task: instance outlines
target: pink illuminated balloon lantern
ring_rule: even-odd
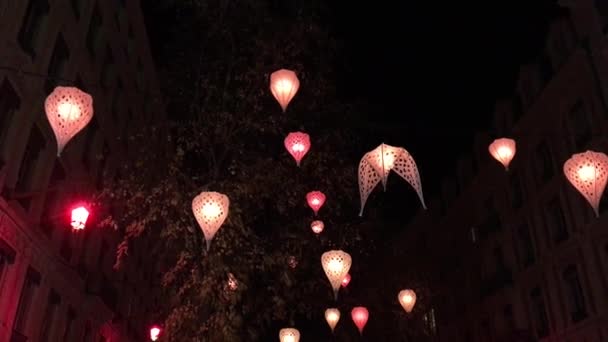
[[[45,110],[47,118],[57,140],[57,156],[59,156],[68,142],[77,134],[86,127],[93,117],[93,100],[91,96],[77,88],[73,87],[67,87],[58,86],[54,90],[45,100]]]
[[[563,167],[564,174],[569,181],[589,203],[592,207],[596,216],[599,217],[599,205],[607,184],[608,176],[608,156],[600,152],[588,151],[583,153],[575,154],[569,159],[565,163]]]
[[[418,169],[413,157],[404,148],[387,145],[383,143],[375,149],[365,154],[360,162],[358,172],[358,178],[361,203],[361,207],[359,215],[362,216],[367,199],[375,187],[382,181],[384,189],[386,189],[387,178],[391,170],[407,181],[416,191],[423,207],[426,209]]]
[[[71,212],[71,227],[76,231],[84,229],[89,216],[89,212],[85,207],[81,206],[80,207],[74,208]]]
[[[160,327],[156,326],[154,326],[150,328],[150,340],[153,341],[157,341],[160,335],[161,331]]]
[[[406,289],[399,292],[398,297],[399,302],[407,313],[411,313],[416,302],[416,295],[414,291],[409,289]]]
[[[280,342],[299,342],[300,338],[300,333],[297,329],[293,328],[285,328],[280,330],[279,334],[279,338]]]
[[[306,196],[306,199],[309,206],[313,211],[315,215],[317,215],[320,208],[324,205],[326,198],[325,194],[324,194],[320,191],[311,191],[313,192],[309,192]]]
[[[363,331],[363,330],[367,323],[369,317],[369,313],[367,309],[365,307],[359,306],[361,307],[356,307],[352,309],[351,313],[351,317],[353,321],[357,327],[361,335]]]
[[[194,198],[192,202],[192,207],[193,213],[198,223],[204,234],[207,246],[208,251],[213,238],[225,220],[228,214],[230,201],[226,195],[216,192],[202,192]]]
[[[324,229],[324,225],[323,221],[319,220],[316,220],[311,223],[311,227],[312,231],[316,234],[320,234],[323,230]]]
[[[331,250],[322,254],[321,260],[322,266],[331,285],[334,293],[334,299],[338,299],[338,292],[344,278],[350,269],[352,262],[351,255],[341,250]]]
[[[299,167],[302,159],[307,153],[311,146],[310,138],[308,134],[300,132],[293,132],[288,134],[284,141],[284,145],[287,150],[292,156],[295,160]]]
[[[500,162],[505,168],[508,171],[510,163],[514,157],[516,153],[516,143],[513,139],[505,138],[501,138],[493,141],[489,146],[489,151],[493,158]]]
[[[348,286],[351,280],[351,276],[348,272],[345,277],[343,279],[341,283],[341,286],[345,288]]]
[[[299,88],[300,84],[295,72],[290,70],[284,69],[280,69],[280,70],[273,72],[270,77],[270,89],[272,93],[275,98],[279,103],[284,113],[286,109],[290,102],[296,94]]]

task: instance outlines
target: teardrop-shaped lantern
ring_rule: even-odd
[[[280,330],[279,335],[280,342],[299,342],[300,338],[300,333],[297,329],[293,328],[284,328]]]
[[[489,151],[492,156],[504,166],[507,171],[509,169],[509,165],[516,153],[516,143],[513,139],[505,138],[500,138],[493,141],[489,146]]]
[[[364,328],[367,322],[369,317],[369,313],[367,309],[364,307],[360,306],[352,309],[351,313],[351,317],[353,321],[357,327],[360,333],[362,334]]]
[[[329,308],[325,310],[325,318],[332,331],[333,332],[336,326],[340,319],[340,311],[336,308]]]
[[[565,175],[572,185],[579,191],[592,207],[597,217],[599,217],[599,204],[606,186],[608,178],[608,156],[600,152],[588,151],[583,153],[575,154],[565,162],[563,169]]]
[[[226,195],[216,192],[202,192],[192,200],[192,209],[195,217],[204,234],[208,251],[210,247],[211,241],[227,217],[229,209],[229,199]]]
[[[351,276],[350,273],[347,273],[345,277],[343,279],[341,283],[341,286],[345,288],[348,286],[351,280]]]
[[[407,313],[411,313],[412,310],[416,302],[416,295],[414,291],[410,289],[406,289],[399,292],[398,297],[399,302]]]
[[[322,266],[332,286],[334,293],[334,298],[337,300],[339,288],[345,276],[350,269],[352,262],[351,256],[347,253],[341,250],[331,250],[323,253],[321,259]]]
[[[319,220],[316,220],[311,223],[311,228],[314,233],[319,234],[323,231],[324,227],[324,225],[323,221]]]
[[[359,163],[358,177],[361,202],[361,209],[359,215],[362,216],[365,204],[369,195],[381,180],[385,189],[388,176],[391,170],[393,170],[410,184],[415,189],[422,204],[426,210],[426,206],[424,200],[419,173],[415,162],[413,158],[404,148],[387,145],[383,143],[375,149],[365,154]]]
[[[301,132],[293,132],[288,134],[284,141],[284,145],[287,150],[292,156],[296,161],[298,167],[302,159],[307,153],[309,151],[311,144],[309,135],[305,133]]]
[[[280,70],[273,72],[270,77],[270,89],[274,97],[278,101],[282,108],[284,113],[288,105],[293,98],[296,94],[299,88],[300,84],[295,72],[290,70],[284,69],[280,69]]]
[[[320,191],[311,191],[313,192],[309,192],[306,196],[307,202],[310,207],[314,212],[315,215],[317,215],[320,208],[324,205],[326,198],[325,194]]]
[[[75,87],[66,87],[58,86],[48,96],[45,101],[45,111],[50,125],[55,135],[57,142],[57,156],[59,156],[67,143],[78,133],[87,126],[93,116],[93,98],[88,94]]]

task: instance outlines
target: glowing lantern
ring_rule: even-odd
[[[300,334],[298,330],[294,328],[285,328],[280,330],[279,335],[280,342],[299,342],[300,338]]]
[[[157,341],[159,337],[161,330],[158,326],[152,326],[150,330],[150,340],[153,341]]]
[[[280,69],[280,70],[273,72],[270,77],[270,89],[274,97],[278,101],[282,108],[284,113],[290,102],[296,94],[299,88],[300,83],[294,71],[284,69]]]
[[[411,313],[412,310],[416,302],[416,295],[414,291],[409,289],[406,289],[399,292],[398,297],[399,302],[407,313]]]
[[[314,233],[318,234],[322,232],[324,228],[324,224],[323,221],[319,220],[316,220],[311,223],[311,229],[312,229]]]
[[[93,116],[93,100],[90,95],[74,87],[65,87],[58,86],[54,90],[45,100],[45,110],[48,120],[57,140],[57,156],[59,156],[67,143],[89,123]]]
[[[579,191],[592,207],[597,217],[599,217],[599,204],[602,196],[607,184],[608,176],[608,156],[600,152],[588,151],[583,153],[575,154],[565,162],[563,169],[565,175],[573,186]]]
[[[356,307],[352,309],[351,313],[351,317],[353,321],[358,328],[360,333],[362,334],[362,332],[368,320],[369,316],[369,314],[368,310],[364,307]]]
[[[88,218],[89,214],[88,210],[84,207],[80,206],[72,210],[71,215],[71,225],[74,230],[81,230],[85,228],[86,222]]]
[[[284,145],[288,151],[296,161],[298,167],[302,159],[307,153],[309,151],[311,144],[309,135],[305,133],[299,132],[293,132],[288,134],[284,141]]]
[[[210,247],[211,241],[227,217],[229,208],[229,199],[226,195],[216,192],[202,192],[192,200],[192,209],[195,217],[204,234],[208,251]]]
[[[351,276],[348,272],[345,277],[343,279],[341,283],[341,286],[345,288],[347,287],[351,280]]]
[[[340,311],[336,308],[330,308],[325,310],[325,318],[332,331],[333,332],[336,326],[340,319]]]
[[[351,256],[347,253],[341,250],[332,250],[324,253],[321,258],[321,262],[324,270],[332,286],[334,293],[334,298],[337,300],[339,288],[344,278],[350,269],[352,262]]]
[[[228,273],[228,278],[227,285],[229,290],[234,291],[238,289],[238,282],[236,278],[232,273]]]
[[[311,191],[313,192],[309,192],[306,196],[307,202],[310,207],[314,212],[316,216],[320,208],[324,205],[326,198],[326,197],[322,192],[318,191]]]
[[[369,195],[381,180],[386,190],[386,184],[389,173],[393,170],[410,184],[415,189],[424,208],[426,209],[423,196],[420,178],[416,163],[411,155],[404,148],[387,145],[383,143],[375,149],[365,154],[361,160],[359,166],[358,175],[361,204],[360,216],[362,216],[364,207],[367,199]]]
[[[512,139],[505,138],[501,138],[493,141],[489,146],[489,151],[492,156],[504,166],[507,171],[510,163],[514,157],[516,152],[516,142]]]

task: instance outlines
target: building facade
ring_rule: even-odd
[[[146,318],[151,311],[150,274],[136,261],[142,259],[137,254],[122,271],[113,271],[116,244],[121,240],[120,233],[112,229],[86,229],[80,232],[71,232],[69,214],[75,204],[88,201],[91,195],[114,177],[117,168],[130,153],[128,137],[135,127],[161,121],[165,117],[139,2],[123,0],[20,0],[16,1],[0,1],[0,327],[0,342],[35,341],[120,341],[143,340],[149,323]],[[92,95],[95,115],[89,125],[72,140],[58,159],[55,139],[44,113],[44,99],[58,85],[76,86]],[[94,211],[89,220],[95,222]]]
[[[404,231],[395,248],[395,253],[406,253],[411,261],[436,260],[434,281],[427,285],[433,289],[432,305],[425,315],[433,320],[428,329],[434,340],[455,342],[522,341],[608,341],[608,193],[601,200],[600,216],[596,217],[584,198],[570,185],[563,173],[563,164],[572,154],[592,150],[608,153],[608,3],[604,1],[579,0],[563,3],[563,12],[551,23],[543,51],[537,62],[521,67],[514,96],[496,104],[493,134],[479,134],[472,155],[460,161],[455,175],[444,182],[440,196],[434,200],[428,211],[419,213]],[[509,136],[517,141],[517,153],[508,171],[488,154],[488,147],[493,138]]]

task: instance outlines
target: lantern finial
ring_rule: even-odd
[[[229,200],[226,195],[216,192],[202,192],[192,200],[192,210],[197,221],[202,230],[206,240],[207,250],[211,249],[210,248],[211,241],[227,217],[229,208]]]
[[[293,132],[288,134],[284,141],[284,145],[288,151],[296,161],[298,167],[302,159],[307,153],[309,151],[311,144],[309,135],[305,133],[299,132]]]
[[[332,286],[334,294],[334,299],[337,300],[339,289],[345,276],[350,269],[352,262],[351,256],[347,253],[341,250],[331,250],[324,253],[321,258],[321,262],[324,270]]]
[[[416,295],[414,291],[410,289],[406,289],[399,292],[398,297],[399,302],[407,313],[411,313],[412,310],[416,302]]]
[[[294,71],[289,70],[285,69],[280,69],[280,70],[273,72],[270,77],[270,89],[272,93],[275,98],[279,103],[284,113],[287,107],[299,89],[300,83]]]
[[[509,170],[509,165],[516,153],[516,143],[513,139],[505,138],[501,138],[493,141],[489,146],[489,151],[492,156],[504,166],[507,171]]]
[[[606,186],[608,179],[608,156],[600,152],[588,151],[583,153],[575,154],[569,159],[564,164],[563,170],[565,175],[570,182],[588,202],[592,207],[596,216],[599,217],[599,204]]]

